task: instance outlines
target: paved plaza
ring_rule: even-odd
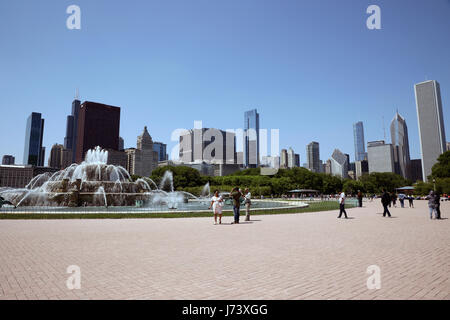
[[[253,222],[230,225],[232,217],[224,217],[225,224],[214,226],[212,218],[167,219],[79,220],[0,220],[0,299],[450,299],[450,219],[430,220],[426,201],[415,201],[416,208],[391,208],[392,218],[382,218],[380,200],[364,203],[364,207],[347,210],[351,219],[337,219],[337,211],[260,216],[255,216]],[[368,290],[366,281],[370,275],[366,272],[369,265],[378,265],[381,271],[381,289]],[[65,282],[71,274],[65,272],[70,265],[79,266],[81,271],[81,289],[69,290]],[[444,218],[450,218],[450,202],[444,202],[441,209]]]

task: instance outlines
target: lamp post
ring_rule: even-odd
[[[436,191],[436,179],[433,179],[434,189],[435,193]]]

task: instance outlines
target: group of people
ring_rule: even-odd
[[[245,221],[250,221],[251,194],[248,188],[246,188],[243,193],[237,186],[231,190],[230,194],[233,204],[234,222],[233,220],[232,224],[239,224],[240,216],[240,209],[242,198],[246,208],[246,214]],[[211,199],[211,203],[209,209],[213,208],[214,220],[214,224],[217,225],[217,217],[220,225],[222,222],[222,209],[224,205],[224,198],[220,194],[218,190],[215,190],[213,197]]]
[[[433,213],[435,213],[435,219],[441,219],[440,204],[440,194],[431,190],[429,194],[426,199],[428,200],[428,204],[430,215],[430,219],[433,219]]]
[[[428,200],[428,205],[430,212],[430,219],[433,219],[433,212],[436,219],[441,219],[440,204],[440,196],[438,192],[430,191],[429,195],[425,198]],[[392,205],[396,208],[396,203],[397,197],[394,192],[391,196],[384,188],[382,191],[381,202],[383,206],[383,217],[391,217],[389,209]],[[339,200],[340,209],[338,218],[341,218],[342,214],[344,214],[345,218],[348,218],[345,209],[345,201],[346,197],[345,192],[341,192],[339,196]],[[410,196],[407,196],[403,194],[399,194],[398,198],[400,202],[402,208],[404,208],[404,201],[407,199],[409,202],[409,207],[414,207],[413,203],[414,197]],[[358,200],[358,206],[362,208],[362,193],[358,190],[357,198]]]

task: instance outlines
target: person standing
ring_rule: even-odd
[[[436,219],[441,219],[440,204],[440,196],[439,192],[436,192],[435,195],[435,207],[436,215]]]
[[[358,189],[357,199],[358,197],[359,207],[362,207],[363,195],[361,191],[359,190]]]
[[[233,200],[233,206],[234,218],[234,222],[231,224],[239,224],[240,210],[240,199],[242,195],[238,187],[234,187],[230,194]]]
[[[404,200],[406,196],[404,195],[406,194],[400,193],[398,196],[401,206],[401,208],[404,208]]]
[[[383,193],[381,199],[382,204],[384,209],[383,213],[383,217],[385,217],[387,213],[388,217],[391,217],[391,215],[388,209],[388,205],[389,206],[391,202],[391,198],[388,192],[384,189],[383,188]]]
[[[250,221],[250,215],[251,197],[251,193],[250,193],[248,188],[246,188],[245,191],[245,197],[244,195],[245,200],[246,212],[246,216],[245,221]]]
[[[414,208],[414,204],[413,203],[414,197],[411,195],[408,196],[409,204],[410,209],[411,207]]]
[[[348,218],[345,209],[345,195],[344,191],[342,191],[339,197],[340,212],[338,218],[341,218],[342,214],[343,212],[344,214],[346,219]]]
[[[219,194],[219,190],[215,190],[214,195],[211,199],[211,203],[209,209],[213,208],[214,218],[214,223],[216,226],[217,222],[217,215],[219,218],[219,224],[221,224],[222,215],[223,199]]]
[[[426,198],[428,200],[428,204],[430,215],[430,219],[433,219],[433,212],[436,212],[435,200],[435,196],[434,191],[431,190],[429,194]],[[437,212],[435,215],[436,219],[437,217]]]

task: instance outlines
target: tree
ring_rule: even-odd
[[[437,162],[433,165],[432,170],[431,178],[450,178],[450,151],[446,151],[438,157]]]

